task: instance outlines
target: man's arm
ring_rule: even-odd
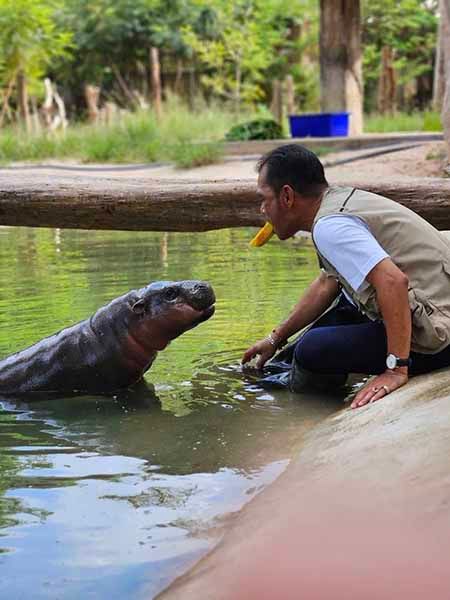
[[[385,327],[387,338],[387,352],[403,358],[409,357],[411,346],[411,315],[408,297],[408,277],[387,257],[376,265],[365,278],[375,288],[378,304]],[[389,393],[405,384],[408,380],[408,367],[398,367],[392,371],[388,369],[382,374],[371,380],[370,384],[361,389],[355,397],[351,406],[355,408],[380,399]]]
[[[256,365],[257,368],[262,368],[267,361],[273,356],[282,342],[311,323],[323,313],[328,308],[339,292],[339,283],[333,278],[321,273],[309,286],[286,320],[273,330],[271,335],[272,341],[267,337],[257,342],[244,353],[242,360],[243,365],[258,354],[260,357]]]

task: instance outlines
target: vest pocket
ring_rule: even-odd
[[[412,318],[412,350],[418,352],[428,354],[432,354],[438,352],[448,345],[449,341],[450,333],[448,318],[430,302],[426,295],[420,290],[411,288],[408,292]]]
[[[449,284],[450,286],[450,260],[448,260],[444,259],[442,263],[442,268],[447,278]]]

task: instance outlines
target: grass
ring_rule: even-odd
[[[366,115],[364,122],[364,133],[370,133],[408,132],[441,132],[442,128],[441,119],[439,113],[429,111],[424,112],[402,113],[398,113],[391,115]]]
[[[173,162],[181,168],[218,162],[222,158],[224,151],[222,141],[226,132],[236,121],[233,113],[213,107],[202,106],[193,113],[174,99],[166,104],[163,116],[159,122],[151,111],[143,111],[125,116],[119,121],[110,125],[72,125],[64,132],[28,134],[17,128],[0,131],[0,162],[4,164],[10,162],[72,159],[87,163],[97,162],[120,163],[167,161]]]
[[[69,126],[66,132],[31,134],[26,134],[18,128],[0,129],[0,162],[4,164],[12,162],[74,159],[86,163],[143,163],[161,161],[170,161],[180,168],[186,168],[219,162],[224,156],[225,148],[223,141],[225,134],[233,125],[262,116],[269,116],[268,111],[245,112],[237,118],[230,110],[200,102],[193,112],[175,98],[169,98],[165,105],[162,118],[158,120],[150,110],[126,115],[113,124],[107,125],[76,124]],[[390,116],[366,115],[364,129],[366,133],[379,132],[442,131],[439,113],[428,112],[400,113]],[[324,155],[328,150],[324,148],[318,154]]]

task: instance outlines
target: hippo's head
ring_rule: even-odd
[[[211,317],[214,313],[215,294],[212,288],[207,282],[195,280],[185,281],[163,281],[155,282],[137,292],[138,297],[133,301],[131,308],[134,318],[133,334],[141,343],[150,342],[155,350],[162,350],[173,339]]]

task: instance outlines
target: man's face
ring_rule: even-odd
[[[272,223],[275,232],[280,239],[285,239],[289,236],[287,230],[287,211],[280,197],[281,194],[277,196],[272,188],[266,183],[266,167],[264,166],[261,170],[258,177],[257,194],[261,201],[261,205],[260,210],[267,220]]]

